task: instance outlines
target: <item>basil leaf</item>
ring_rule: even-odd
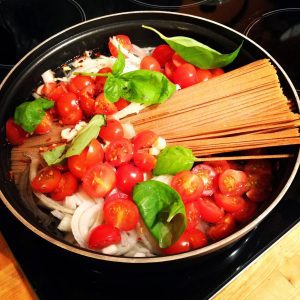
[[[66,145],[64,144],[62,145],[60,145],[50,150],[41,153],[42,156],[46,162],[48,166],[57,164],[61,162],[62,162],[65,157],[64,153],[66,148]]]
[[[16,109],[14,115],[14,121],[19,125],[26,131],[30,133],[32,133],[36,128],[39,124],[45,115],[45,111],[48,109],[52,108],[54,106],[54,102],[50,100],[42,98],[39,98],[32,101],[25,102],[19,105]]]
[[[179,172],[185,170],[190,170],[194,164],[195,158],[191,150],[187,148],[180,146],[171,146],[167,147],[158,155],[156,164],[152,174],[157,175],[162,175],[167,174],[174,175]]]
[[[119,78],[114,76],[111,73],[107,78],[104,88],[104,94],[105,96],[109,101],[113,103],[119,100],[119,99],[122,95],[122,87],[124,83]]]
[[[74,155],[78,155],[89,145],[92,140],[96,138],[99,134],[100,129],[106,122],[105,117],[102,115],[95,115],[84,128],[81,129],[72,141],[70,146],[67,151],[65,157],[69,157]]]
[[[186,221],[185,208],[180,196],[176,191],[166,184],[158,181],[150,180],[144,182],[138,183],[133,190],[133,199],[138,207],[145,224],[161,248],[166,248],[175,243],[184,231],[186,227]]]
[[[125,59],[124,54],[120,51],[118,51],[118,57],[114,64],[113,63],[112,70],[112,74],[116,76],[121,75],[125,67]]]
[[[206,45],[195,40],[194,39],[182,36],[167,37],[154,28],[148,26],[142,25],[142,27],[153,31],[159,35],[161,39],[162,39],[176,52],[186,61],[200,68],[207,69],[222,67],[224,67],[231,63],[237,56],[242,46],[243,42],[241,44],[236,50],[231,53],[227,54],[222,54]]]

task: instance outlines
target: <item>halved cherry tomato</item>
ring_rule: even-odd
[[[138,222],[139,218],[139,212],[137,207],[134,202],[129,200],[120,198],[120,199],[111,200],[107,200],[104,202],[103,211],[104,222],[107,224],[110,224],[119,229],[125,231],[133,230],[136,226]]]
[[[106,125],[101,127],[99,135],[100,139],[101,138],[105,141],[111,141],[123,138],[124,134],[124,131],[122,125],[119,121],[115,120],[111,119],[113,120],[107,120]]]
[[[65,82],[53,83],[55,82],[51,82],[49,83],[45,83],[42,89],[42,95],[49,99],[53,100],[54,101],[58,101],[59,97],[63,94],[64,94],[68,92],[67,86]]]
[[[184,202],[190,201],[198,199],[201,195],[203,191],[204,187],[204,184],[201,178],[194,174],[190,171],[185,170],[178,173],[174,176],[171,182],[171,187],[172,187],[179,193],[181,197]]]
[[[148,130],[146,130],[137,134],[133,140],[134,150],[136,152],[141,149],[148,149],[152,147],[153,143],[157,140],[158,136],[157,134],[152,131]]]
[[[165,67],[165,74],[169,80],[173,81],[173,75],[176,69],[176,66],[172,63],[174,62],[169,61],[171,62],[166,62]]]
[[[116,183],[116,177],[114,169],[108,164],[99,163],[88,169],[85,174],[82,178],[82,188],[89,196],[94,197],[104,197],[115,187]]]
[[[213,167],[205,163],[203,163],[195,166],[191,171],[194,175],[195,174],[201,178],[204,184],[204,189],[202,195],[207,196],[211,196],[217,189],[217,174]]]
[[[79,103],[81,108],[85,115],[85,116],[89,117],[94,115],[95,107],[95,99],[92,97],[88,95],[87,96],[83,95],[79,95]]]
[[[196,70],[198,82],[203,82],[208,80],[212,78],[213,76],[211,72],[210,71],[210,70],[198,68]]]
[[[95,102],[95,114],[99,114],[110,115],[115,113],[118,111],[115,105],[107,99],[106,98],[104,95],[104,93],[101,93],[96,97]]]
[[[41,121],[36,128],[34,132],[35,134],[39,134],[40,135],[45,134],[50,132],[52,127],[52,118],[50,114],[51,113],[46,112],[45,115]]]
[[[94,84],[94,78],[93,80],[90,76],[76,75],[75,77],[71,78],[69,83],[68,86],[69,91],[79,95],[82,91],[84,89],[88,86]]]
[[[163,44],[158,46],[153,50],[152,54],[152,58],[153,57],[158,61],[162,68],[163,67],[164,67],[166,63],[172,60],[172,57],[175,52],[174,51],[171,47],[165,44]]]
[[[214,198],[217,205],[222,208],[227,212],[235,212],[241,210],[245,207],[245,201],[242,197],[237,195],[233,196],[229,195],[223,195],[225,194],[215,192],[214,194]]]
[[[226,170],[231,168],[231,166],[228,161],[224,160],[220,160],[222,161],[211,161],[207,164],[211,165],[216,172],[217,174],[221,174],[222,173]]]
[[[133,158],[134,163],[139,169],[143,171],[148,172],[153,170],[156,164],[156,158],[148,152],[146,151],[148,150],[143,151],[139,150],[139,151],[134,153]]]
[[[106,149],[105,153],[105,157],[107,162],[114,166],[119,166],[124,163],[129,162],[133,157],[133,147],[131,143],[128,139],[123,138],[121,139],[115,140],[110,143]]]
[[[242,171],[238,170],[231,169],[227,169],[222,173],[220,175],[218,181],[219,188],[221,192],[222,193],[226,195],[235,196],[240,196],[244,194],[249,188],[248,181],[248,177],[246,173]]]
[[[185,203],[184,202],[186,215],[187,223],[187,229],[195,228],[199,223],[201,218],[201,214],[199,206],[200,206],[199,201],[197,200],[193,201],[190,201]]]
[[[47,82],[49,83],[44,83],[42,86],[40,94],[45,97],[49,99],[49,96],[53,90],[57,87],[57,83],[55,82]]]
[[[51,198],[57,201],[62,201],[64,200],[66,196],[70,196],[76,192],[78,188],[78,184],[77,179],[72,173],[68,172],[64,173],[63,173],[56,189],[50,193]]]
[[[185,88],[195,84],[199,81],[198,80],[197,75],[195,67],[191,64],[187,63],[185,63],[176,68],[176,69],[173,73],[172,77],[172,81],[176,84],[179,84],[181,88]]]
[[[102,163],[104,158],[104,151],[100,142],[96,139],[95,139],[93,140],[92,140],[88,147],[87,147],[78,155],[76,155],[69,157],[67,161],[68,167],[72,174],[78,178],[82,178],[84,175],[87,169],[92,166],[99,163]]]
[[[255,174],[248,174],[249,182],[249,189],[246,193],[246,197],[247,196],[249,200],[256,202],[260,202],[264,201],[268,199],[272,191],[272,176],[268,173],[264,174],[259,172]]]
[[[160,72],[161,71],[161,67],[159,63],[154,57],[150,56],[145,56],[142,60],[140,64],[140,69],[142,69],[154,71]]]
[[[28,136],[28,134],[27,132],[23,130],[23,128],[14,122],[13,118],[9,118],[6,123],[6,137],[9,143],[13,145],[20,145],[24,143]]]
[[[220,221],[224,216],[224,210],[217,206],[214,201],[211,198],[207,197],[201,197],[198,201],[200,202],[199,203],[198,207],[201,215],[201,219],[207,222],[214,223],[216,223]]]
[[[116,102],[114,104],[117,108],[119,111],[126,107],[130,104],[130,102],[122,98],[121,98]]]
[[[107,201],[119,199],[124,199],[129,200],[133,201],[132,200],[129,195],[118,191],[113,193],[113,192],[106,196],[105,201]]]
[[[182,65],[187,63],[180,55],[175,52],[172,57],[172,61],[176,68],[177,67],[178,67]]]
[[[189,239],[190,245],[190,249],[192,250],[196,249],[201,248],[207,245],[207,238],[205,234],[201,231],[195,228],[193,228],[188,230]]]
[[[118,229],[113,226],[109,224],[102,224],[92,229],[89,235],[88,240],[88,246],[90,249],[94,249],[96,250],[101,249],[113,244],[117,244],[121,242],[121,235],[119,229]]]
[[[130,38],[126,35],[119,34],[121,35],[116,35],[115,37],[118,42],[121,46],[129,51],[132,49],[132,44]],[[117,57],[118,55],[118,50],[113,44],[110,40],[108,44],[108,45],[110,52],[112,56]]]
[[[216,224],[207,229],[207,234],[212,240],[217,241],[222,239],[228,236],[235,231],[236,227],[236,225],[234,217],[230,214],[226,214],[222,220]]]
[[[108,77],[102,76],[98,76],[95,78],[95,82],[96,92],[98,94],[102,92],[103,92],[104,86],[106,82],[107,78]],[[107,73],[111,73],[112,71],[112,69],[108,67],[104,67],[104,68],[99,69],[97,73],[103,74]]]
[[[36,191],[43,193],[49,193],[53,191],[57,188],[59,183],[61,179],[61,172],[57,169],[53,167],[46,167],[42,169],[41,169],[34,178],[31,183],[32,188]]]
[[[116,184],[118,189],[123,192],[130,195],[131,194],[133,189],[136,184],[143,181],[143,179],[144,181],[143,172],[136,167],[130,164],[126,163],[127,164],[123,164],[117,169],[116,174]]]
[[[215,77],[221,75],[225,73],[223,69],[219,68],[217,68],[209,70],[211,71],[213,77]]]
[[[79,104],[78,97],[76,94],[72,93],[65,93],[60,96],[56,102],[56,108],[61,120],[63,124],[68,125],[73,125],[79,122],[83,117],[83,113],[81,109]]]
[[[235,219],[236,220],[241,223],[245,223],[251,220],[254,216],[257,210],[257,204],[251,201],[245,201],[245,203],[244,207],[240,210],[232,213],[232,214]]]

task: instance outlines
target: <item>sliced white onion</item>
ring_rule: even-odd
[[[36,94],[41,95],[42,94],[42,90],[44,86],[44,84],[40,85],[36,90]]]
[[[59,224],[57,228],[61,231],[66,232],[70,232],[71,230],[71,225],[72,215],[68,214],[66,214]]]
[[[172,180],[174,176],[172,175],[158,175],[160,176],[155,176],[150,180],[154,180],[162,182],[168,185],[170,185]]]
[[[111,116],[111,118],[113,118],[119,120],[124,118],[129,115],[136,114],[137,114],[146,107],[146,105],[138,103],[135,103],[133,102],[121,110]]]
[[[134,44],[132,44],[132,46],[131,53],[137,56],[141,59],[142,59],[146,56],[149,56],[152,52],[154,48],[152,47],[142,48]]]
[[[54,72],[53,71],[49,69],[50,70],[48,70],[43,73],[42,74],[41,76],[45,84],[46,83],[55,82]]]
[[[124,138],[131,139],[136,136],[136,132],[132,124],[130,123],[125,123],[123,124],[122,125],[124,133]]]
[[[121,232],[121,243],[117,244],[116,245],[118,249],[118,251],[114,254],[117,255],[123,255],[127,253],[129,251],[136,245],[137,241],[137,234],[135,230],[130,230],[132,231],[126,231]],[[101,251],[103,254],[103,249]]]
[[[102,253],[108,255],[116,255],[118,251],[118,249],[117,245],[113,244],[111,245],[110,245],[106,247],[101,250]]]
[[[56,210],[52,210],[54,211],[51,211],[51,214],[57,218],[57,219],[62,220],[64,218],[65,214],[60,211]]]

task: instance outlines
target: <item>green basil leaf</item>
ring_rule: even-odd
[[[70,146],[67,151],[65,157],[69,157],[75,155],[79,155],[90,143],[93,139],[97,138],[97,137],[102,126],[105,125],[106,121],[104,116],[102,115],[95,115],[89,122],[86,126],[81,129],[72,141]]]
[[[180,146],[168,146],[158,155],[156,164],[152,174],[157,175],[162,175],[167,174],[174,175],[179,172],[185,170],[190,170],[194,164],[195,158],[191,150],[187,148]]]
[[[32,101],[25,102],[19,105],[16,109],[14,115],[14,121],[19,125],[26,131],[30,133],[32,133],[36,128],[39,124],[45,115],[45,111],[48,109],[52,108],[54,106],[54,102],[50,100],[42,98],[39,98]]]
[[[166,184],[155,180],[150,180],[144,182],[138,183],[133,190],[133,198],[138,207],[145,224],[161,248],[166,248],[175,243],[184,231],[186,227],[186,219],[185,208],[180,196],[176,191]]]
[[[125,58],[124,54],[120,51],[118,51],[118,57],[114,64],[113,63],[112,70],[112,74],[116,76],[121,75],[125,67]]]
[[[114,76],[111,74],[109,74],[106,81],[104,88],[104,94],[107,99],[111,102],[113,103],[119,100],[120,97],[122,97],[124,87],[125,88],[126,88],[127,82],[119,78]]]
[[[42,153],[41,154],[48,166],[57,164],[61,162],[62,162],[65,157],[64,153],[66,148],[66,144],[62,144],[64,145],[60,145],[50,150],[46,151]]]
[[[242,46],[243,42],[241,44],[236,50],[231,53],[227,54],[222,54],[206,45],[195,40],[194,39],[182,36],[167,37],[154,28],[148,26],[142,25],[142,27],[153,31],[159,35],[161,39],[162,39],[176,52],[186,61],[200,68],[207,69],[222,67],[224,67],[231,63],[237,56]]]

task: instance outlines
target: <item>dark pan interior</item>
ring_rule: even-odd
[[[201,19],[184,15],[148,12],[143,13],[123,14],[96,19],[79,25],[58,34],[42,44],[23,59],[6,79],[0,91],[1,108],[0,112],[1,132],[1,148],[0,157],[1,161],[0,176],[0,185],[3,195],[19,214],[39,230],[55,238],[60,239],[60,235],[54,226],[46,226],[41,223],[20,199],[19,195],[14,183],[10,181],[8,175],[10,168],[10,146],[6,144],[4,126],[8,117],[12,115],[15,107],[22,102],[31,97],[32,90],[41,80],[40,76],[46,69],[54,69],[69,60],[81,54],[86,50],[99,48],[102,53],[107,54],[107,41],[110,36],[118,34],[126,34],[131,37],[132,42],[140,46],[154,46],[162,43],[156,34],[140,27],[142,24],[153,26],[168,36],[180,35],[192,37],[224,53],[229,52],[238,47],[244,38],[240,35],[217,24]],[[227,70],[235,68],[261,58],[266,58],[267,54],[250,41],[245,39],[240,55]],[[295,166],[298,153],[298,147],[289,147],[288,151],[295,154],[295,158],[286,160],[281,164],[280,178],[277,178],[276,188],[272,199],[274,200],[287,183]],[[296,95],[285,76],[279,71],[279,75],[286,95],[292,99],[296,99]],[[271,202],[265,204],[269,206]]]

